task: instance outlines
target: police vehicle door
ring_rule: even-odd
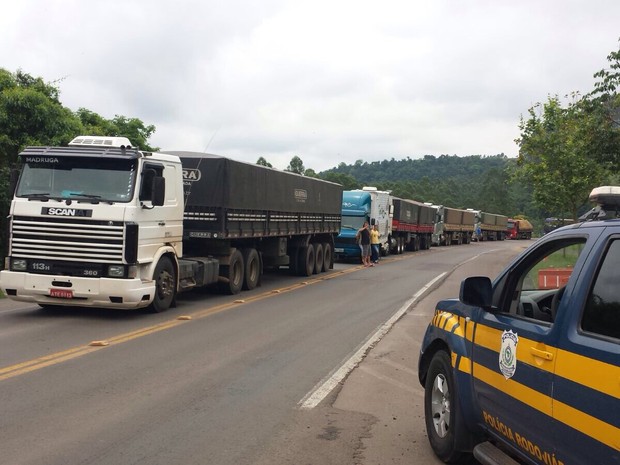
[[[603,236],[596,245],[589,261],[596,265],[585,268],[580,277],[581,286],[575,289],[572,294],[565,293],[558,307],[556,322],[563,327],[564,336],[559,344],[556,365],[556,375],[554,380],[553,415],[557,422],[555,428],[558,440],[558,447],[563,453],[556,458],[568,463],[569,456],[572,463],[583,463],[620,464],[620,234]]]
[[[483,312],[474,334],[474,356],[473,377],[486,428],[539,463],[551,460],[554,452],[552,406],[553,379],[557,353],[558,328],[554,324],[554,314],[556,310],[557,296],[566,285],[570,288],[570,278],[585,241],[583,236],[563,236],[553,240],[542,240],[527,253],[496,281],[493,298],[494,311]]]

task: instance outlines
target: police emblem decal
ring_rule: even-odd
[[[517,353],[518,335],[511,330],[505,330],[501,337],[501,346],[499,354],[499,366],[500,370],[506,379],[512,378],[516,370],[517,360]]]

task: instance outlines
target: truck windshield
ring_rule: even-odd
[[[135,180],[136,160],[60,157],[55,157],[34,161],[29,161],[24,164],[15,196],[39,200],[51,199],[68,199],[111,202],[128,202],[132,200]]]
[[[341,229],[352,229],[356,230],[360,229],[363,225],[364,221],[367,221],[365,216],[342,216]]]

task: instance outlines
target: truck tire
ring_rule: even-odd
[[[469,455],[461,449],[473,443],[472,435],[466,430],[462,416],[455,384],[449,355],[446,351],[440,350],[432,357],[426,377],[424,403],[426,429],[432,449],[439,458],[446,463],[458,463]]]
[[[244,266],[244,279],[242,288],[245,290],[253,290],[258,284],[262,273],[260,259],[259,255],[256,249],[252,248],[247,248],[242,251]]]
[[[318,274],[322,272],[323,270],[324,254],[323,247],[321,243],[316,243],[314,244],[315,254],[315,264],[313,273]]]
[[[331,244],[326,242],[322,244],[323,250],[323,267],[321,271],[325,272],[332,268],[333,267],[332,258],[333,256],[332,251]]]
[[[226,293],[232,295],[238,294],[242,289],[245,277],[244,268],[244,262],[242,254],[239,250],[235,250],[230,256],[229,265],[221,267],[221,276],[225,278],[225,282],[221,283],[220,288]]]
[[[298,274],[301,276],[312,276],[314,269],[314,265],[315,255],[314,248],[312,244],[307,244],[309,245],[299,248],[298,263]]]
[[[152,312],[159,313],[165,311],[172,305],[176,292],[176,275],[173,263],[170,258],[166,256],[162,256],[156,266],[153,278],[156,287],[153,300],[149,307]]]

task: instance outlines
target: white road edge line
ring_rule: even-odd
[[[360,348],[331,375],[320,381],[298,404],[300,409],[309,410],[315,408],[363,359],[368,349],[382,339],[395,323],[426,291],[447,274],[445,271],[433,279],[423,287],[410,299],[385,323],[372,335],[368,339]]]

